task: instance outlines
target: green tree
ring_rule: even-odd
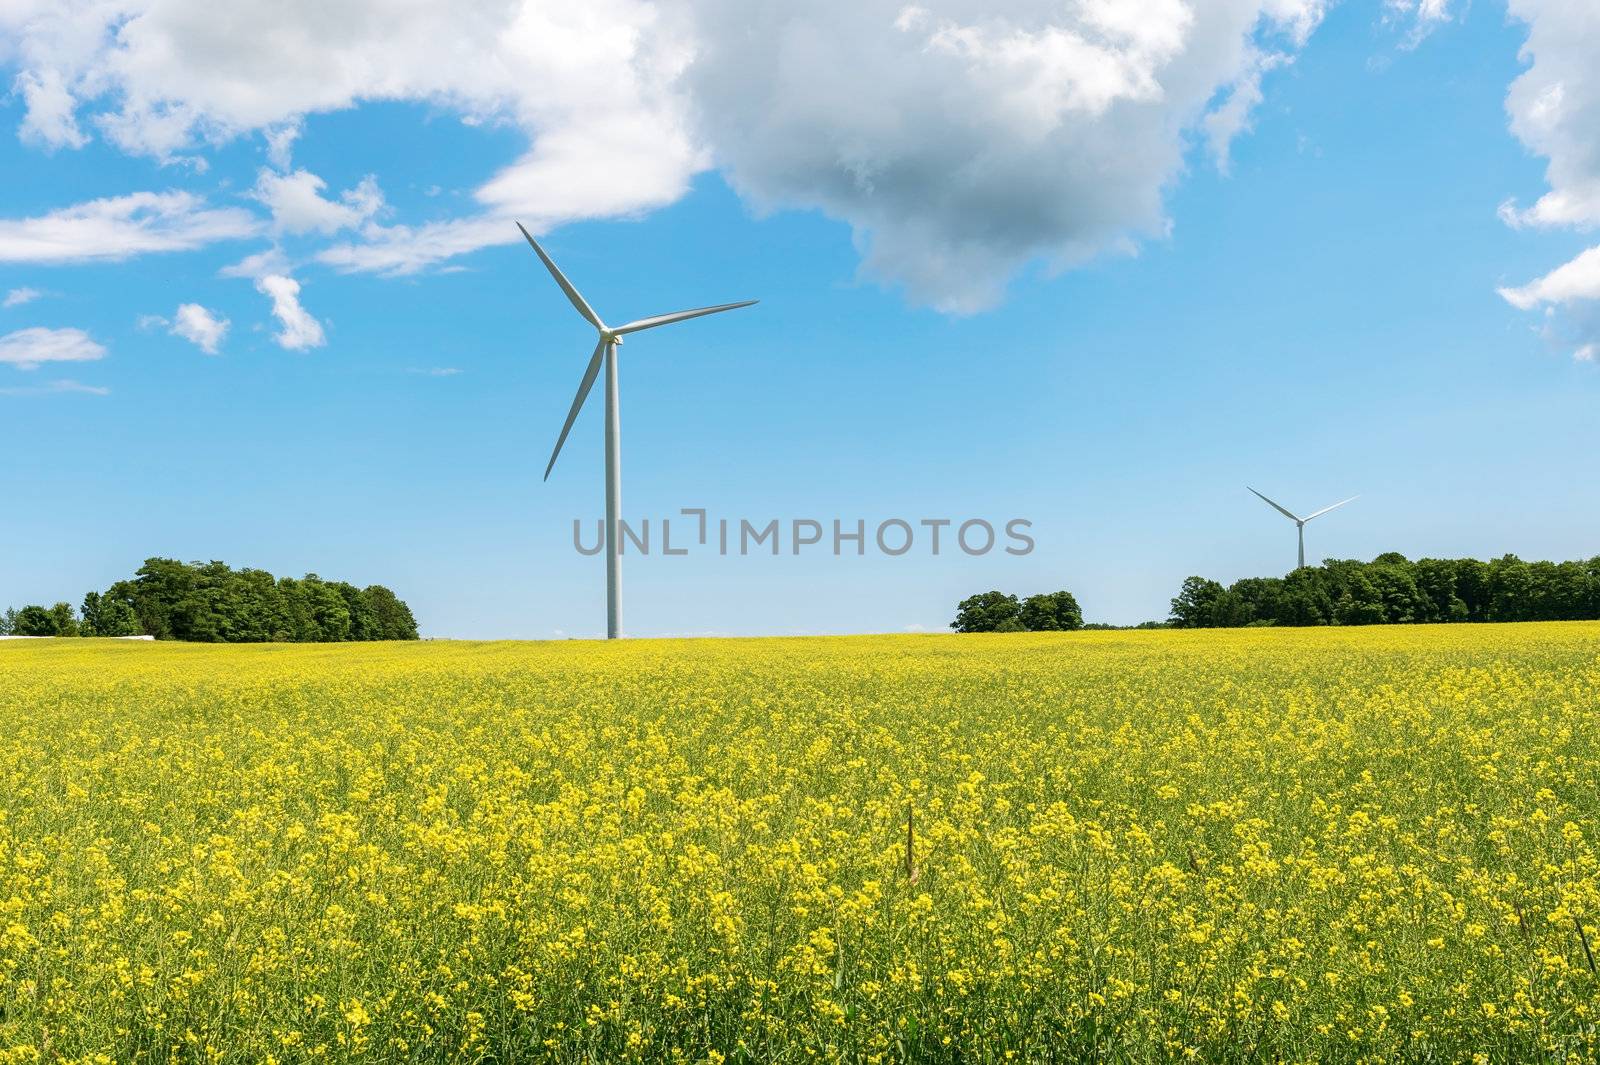
[[[2,613],[0,613],[0,635],[8,635],[13,634],[15,620],[18,612],[13,608],[8,608]]]
[[[233,642],[262,642],[288,640],[292,629],[290,616],[274,575],[262,570],[245,568],[226,573],[218,606],[222,621],[223,638]]]
[[[127,602],[91,591],[84,598],[81,608],[82,621],[80,629],[83,636],[114,637],[139,635],[137,618],[132,608]]]
[[[196,579],[192,568],[179,561],[153,557],[145,560],[132,579],[114,584],[106,595],[130,603],[136,613],[141,631],[162,639],[189,639],[184,621],[175,618],[179,604],[193,596]]]
[[[1383,621],[1393,624],[1427,621],[1432,607],[1431,601],[1421,593],[1411,572],[1410,564],[1403,562],[1398,563],[1375,563],[1366,567],[1364,575],[1374,588],[1383,607]]]
[[[1252,623],[1256,616],[1252,604],[1242,595],[1231,587],[1217,597],[1212,606],[1210,622],[1211,626],[1228,628],[1243,627]]]
[[[1223,585],[1215,581],[1197,576],[1185,578],[1179,595],[1171,601],[1170,620],[1175,627],[1186,628],[1210,627],[1214,625],[1217,605],[1224,595]]]
[[[1215,582],[1196,577],[1188,578],[1173,605],[1173,626],[1197,626],[1357,624],[1600,619],[1600,557],[1584,561],[1524,561],[1509,553],[1488,563],[1472,559],[1422,559],[1413,563],[1397,552],[1385,552],[1368,564],[1357,560],[1326,559],[1320,566],[1298,568],[1284,578],[1243,578],[1225,590]]]
[[[286,634],[285,639],[290,642],[314,642],[320,638],[320,633],[311,615],[307,598],[302,590],[300,580],[288,577],[280,577],[276,585],[281,597],[285,616]]]
[[[91,591],[85,595],[80,607],[81,619],[80,632],[86,636],[101,636],[100,628],[103,614],[103,606],[102,597],[99,592]]]
[[[1333,615],[1334,623],[1340,625],[1357,625],[1382,624],[1388,619],[1381,593],[1371,580],[1359,570],[1343,573],[1340,593],[1335,602]]]
[[[1469,614],[1467,605],[1456,592],[1456,580],[1457,566],[1453,560],[1420,559],[1414,564],[1413,571],[1418,590],[1429,601],[1425,621],[1459,622],[1468,620]]]
[[[410,609],[389,589],[381,585],[371,585],[362,590],[362,594],[376,620],[377,626],[375,639],[390,640],[415,640],[419,638],[418,625]]]
[[[51,610],[42,606],[29,604],[17,611],[12,621],[12,634],[20,636],[46,637],[59,635],[59,619]]]
[[[351,615],[343,597],[335,586],[321,580],[316,574],[307,574],[301,583],[301,588],[309,613],[318,633],[317,639],[324,642],[342,642],[350,639]]]
[[[1299,626],[1314,626],[1332,624],[1334,611],[1334,595],[1330,575],[1320,567],[1302,567],[1283,578],[1282,596],[1279,602],[1277,622],[1284,625]]]
[[[79,623],[73,607],[68,602],[56,602],[50,609],[56,628],[55,635],[65,637],[75,637],[79,635],[80,631]]]
[[[999,631],[999,627],[1004,621],[1013,620],[1020,624],[1020,606],[1016,595],[1007,595],[996,590],[978,594],[963,600],[958,604],[958,613],[950,627],[959,633],[970,633]]]
[[[1531,607],[1532,577],[1528,564],[1510,553],[1488,564],[1488,601],[1487,621],[1528,621]]]
[[[1541,561],[1528,564],[1529,578],[1528,601],[1525,615],[1528,620],[1575,620],[1585,616],[1588,596],[1587,576],[1582,563],[1572,562],[1556,563]]]
[[[1489,565],[1476,559],[1461,559],[1454,562],[1456,593],[1467,609],[1467,621],[1478,622],[1489,620],[1491,591]]]
[[[1559,608],[1563,620],[1579,620],[1589,618],[1590,584],[1586,563],[1579,561],[1570,561],[1557,564],[1556,584],[1559,590]]]
[[[1227,616],[1226,624],[1239,626],[1264,623],[1278,624],[1284,612],[1285,581],[1281,578],[1270,577],[1266,578],[1243,578],[1235,582],[1228,590],[1235,602],[1219,605],[1219,610]]]
[[[147,633],[161,639],[227,642],[417,639],[417,625],[408,607],[388,589],[375,585],[363,592],[344,582],[325,582],[313,573],[302,579],[278,578],[263,570],[246,568],[235,570],[220,561],[186,563],[171,559],[149,558],[130,580],[116,582],[105,593],[93,593],[85,599],[86,625],[96,633],[130,611],[135,619],[130,634]]]
[[[339,581],[329,584],[340,596],[350,617],[349,634],[348,638],[353,641],[377,640],[381,638],[381,626],[371,604],[363,595],[360,589],[346,582]]]
[[[1052,593],[1044,593],[1030,596],[1021,602],[1018,618],[1024,628],[1030,631],[1063,631],[1081,629],[1083,625],[1082,611],[1074,596],[1068,591],[1063,590]]]

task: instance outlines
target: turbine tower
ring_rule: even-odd
[[[575,421],[603,365],[605,370],[605,538],[607,598],[607,637],[612,640],[621,636],[620,569],[620,440],[617,349],[626,334],[755,304],[756,299],[641,318],[617,327],[607,327],[520,222],[518,228],[578,313],[597,330],[598,340],[544,473],[546,482]]]
[[[1251,487],[1247,486],[1250,491],[1283,515],[1296,523],[1298,536],[1298,568],[1305,567],[1304,526],[1311,520],[1348,503],[1359,497],[1351,497],[1312,513],[1304,517],[1299,517],[1277,503]]]

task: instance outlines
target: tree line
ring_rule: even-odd
[[[417,624],[408,606],[382,584],[359,588],[342,581],[326,581],[311,573],[302,578],[276,578],[267,571],[249,568],[233,569],[220,561],[186,563],[170,559],[149,558],[129,580],[118,581],[104,592],[89,591],[77,613],[67,601],[48,607],[30,605],[0,614],[0,635],[39,636],[119,636],[150,635],[157,639],[203,642],[326,642],[419,639]]]
[[[1068,591],[1038,594],[1019,601],[1017,596],[994,590],[966,598],[958,604],[956,617],[950,627],[959,633],[1045,631],[1065,631],[1084,628],[1082,612],[1074,596]]]
[[[1471,559],[1422,559],[1414,561],[1392,551],[1367,562],[1334,559],[1295,570],[1284,577],[1244,578],[1228,586],[1199,576],[1188,577],[1171,605],[1171,625],[1186,628],[1280,625],[1295,626],[1600,619],[1600,556],[1581,562],[1524,561],[1512,554],[1487,562]]]

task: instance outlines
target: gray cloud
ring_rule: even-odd
[[[1140,1],[1136,3],[956,0],[919,6],[836,0],[795,5],[751,0],[703,0],[692,6],[697,57],[686,73],[697,129],[739,192],[760,206],[818,208],[851,224],[870,276],[904,283],[912,297],[950,311],[972,311],[995,303],[1015,270],[1036,258],[1060,268],[1108,251],[1132,251],[1139,240],[1167,232],[1164,193],[1181,174],[1190,136],[1214,113],[1207,130],[1220,156],[1258,98],[1261,72],[1302,41],[1321,15],[1320,3]]]

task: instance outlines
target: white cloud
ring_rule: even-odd
[[[286,233],[318,232],[328,234],[347,228],[355,228],[372,218],[383,206],[383,197],[374,177],[369,175],[359,184],[342,195],[340,201],[328,200],[321,195],[325,181],[309,171],[301,169],[283,175],[264,169],[260,174],[252,196],[268,207],[273,216],[275,228]]]
[[[281,328],[275,337],[278,344],[287,350],[301,350],[321,346],[325,343],[324,331],[320,323],[306,311],[299,301],[300,284],[292,278],[284,275],[268,275],[257,279],[256,286],[258,290],[272,299],[272,314],[279,320]]]
[[[1508,302],[1522,310],[1530,310],[1542,304],[1565,304],[1582,300],[1600,300],[1600,245],[1585,251],[1569,262],[1538,279],[1520,287],[1504,287],[1498,290]]]
[[[1256,57],[1254,68],[1241,75],[1223,101],[1206,115],[1202,124],[1219,170],[1226,174],[1231,168],[1231,145],[1236,138],[1251,129],[1251,117],[1255,109],[1263,101],[1262,78],[1267,72],[1287,61],[1288,57],[1282,54],[1261,54]]]
[[[0,38],[13,37],[21,75],[38,83],[37,99],[24,93],[26,127],[43,143],[69,146],[91,127],[124,149],[162,159],[246,134],[262,134],[274,167],[257,187],[282,232],[352,233],[317,256],[337,269],[409,273],[481,247],[518,241],[512,217],[542,230],[574,219],[633,216],[681,198],[695,173],[715,163],[756,207],[818,209],[851,225],[870,275],[905,285],[914,298],[960,312],[997,301],[1009,277],[1031,260],[1065,266],[1169,232],[1164,195],[1182,175],[1190,142],[1207,138],[1220,163],[1262,96],[1261,76],[1303,44],[1322,16],[1327,0],[932,0],[918,7],[893,0],[693,0],[669,5],[640,0],[462,0],[356,0],[329,6],[216,4],[210,0],[12,0],[0,13]],[[528,151],[476,188],[472,214],[378,226],[376,185],[331,200],[316,175],[288,168],[291,146],[305,116],[376,100],[422,100],[453,111],[469,122],[513,124],[528,138]]]
[[[456,376],[462,373],[461,369],[454,367],[433,367],[431,368],[412,368],[407,370],[408,374],[436,377]]]
[[[1546,193],[1524,210],[1511,199],[1500,205],[1499,216],[1511,227],[1565,227],[1584,231],[1600,224],[1600,63],[1600,5],[1566,0],[1510,0],[1510,14],[1528,25],[1528,37],[1520,55],[1530,66],[1510,86],[1506,104],[1512,131],[1532,152],[1547,158]],[[1502,287],[1499,294],[1521,310],[1545,309],[1540,333],[1553,342],[1575,346],[1575,357],[1591,362],[1600,346],[1600,246],[1595,246],[1526,285]]]
[[[278,127],[266,129],[264,136],[267,142],[267,154],[269,162],[280,171],[289,171],[293,144],[303,131],[298,120]]]
[[[12,289],[7,293],[0,305],[8,309],[28,303],[40,298],[43,294],[40,290],[25,286]]]
[[[48,148],[66,147],[77,148],[84,146],[88,140],[78,127],[74,115],[74,98],[63,82],[58,72],[49,69],[39,72],[25,72],[16,78],[16,88],[21,94],[26,106],[24,121],[19,132],[25,142],[40,144]]]
[[[1512,83],[1506,100],[1512,131],[1532,152],[1549,159],[1545,177],[1550,190],[1525,211],[1510,203],[1502,211],[1502,217],[1522,225],[1590,227],[1600,223],[1600,61],[1600,6],[1568,0],[1510,0],[1510,14],[1528,25],[1528,37],[1521,54],[1530,67]]]
[[[347,268],[406,271],[458,252],[518,239],[510,215],[544,226],[577,218],[633,214],[678,199],[705,160],[685,133],[685,102],[672,85],[691,48],[666,28],[649,0],[473,0],[447,5],[428,0],[369,0],[326,6],[216,4],[205,0],[14,0],[0,7],[0,40],[14,38],[22,75],[65,88],[71,107],[43,95],[24,118],[47,144],[70,144],[69,123],[87,122],[124,150],[163,158],[253,132],[265,135],[270,162],[284,170],[303,116],[378,100],[423,100],[451,109],[470,122],[511,123],[525,132],[532,147],[479,191],[479,216],[445,223],[447,237],[426,226],[377,230],[370,250],[350,250],[334,260]],[[310,181],[287,174],[294,186],[267,190],[280,196],[286,231],[329,231],[349,221],[343,207],[369,218],[375,210],[369,186],[343,202],[309,202]],[[491,213],[502,225],[483,224]]]
[[[231,324],[227,318],[219,318],[203,306],[193,303],[185,303],[178,307],[172,322],[170,332],[196,345],[206,354],[215,355]]]
[[[259,223],[249,212],[234,208],[209,208],[201,198],[188,192],[172,191],[161,193],[145,192],[94,200],[25,219],[0,219],[0,262],[58,263],[93,260],[115,260],[142,253],[192,250],[213,242],[249,236],[259,232]]]
[[[519,242],[522,238],[509,218],[475,217],[415,226],[369,227],[360,241],[336,244],[317,254],[316,260],[344,271],[376,272],[393,275],[411,274],[447,259],[489,246]],[[536,234],[549,228],[549,223],[530,217],[526,223]]]
[[[60,379],[34,386],[0,387],[0,395],[10,395],[14,396],[68,393],[79,393],[97,395],[109,395],[110,389],[105,387],[88,385],[69,379]]]
[[[1261,15],[1274,25],[1285,29],[1294,45],[1298,47],[1305,45],[1312,33],[1320,24],[1333,0],[1266,0],[1260,5]]]
[[[1386,22],[1408,24],[1405,48],[1414,48],[1426,37],[1442,25],[1453,20],[1455,14],[1452,8],[1453,0],[1385,0]]]
[[[106,349],[81,330],[74,328],[56,328],[30,327],[0,337],[0,364],[9,364],[21,370],[34,370],[44,363],[98,360],[106,354]]]
[[[260,252],[252,254],[237,262],[224,267],[219,272],[220,277],[257,279],[270,274],[287,274],[290,269],[290,263],[279,247],[275,245]]]

